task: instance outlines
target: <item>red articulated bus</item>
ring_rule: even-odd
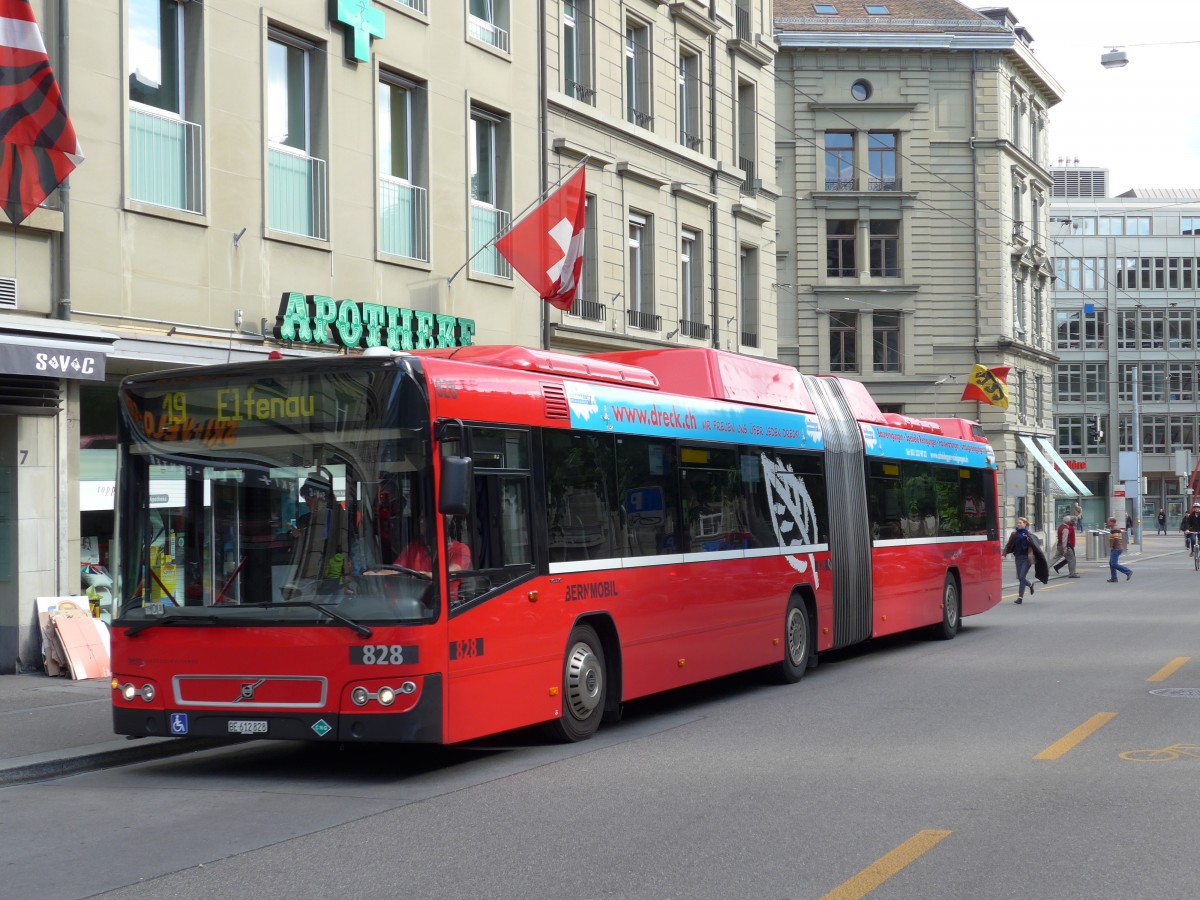
[[[959,420],[924,421],[880,412],[862,384],[840,378],[804,376],[784,365],[708,349],[649,350],[579,357],[514,347],[465,348],[226,365],[126,378],[120,394],[117,552],[112,651],[114,728],[117,734],[454,743],[542,722],[560,740],[584,740],[631,699],[761,666],[786,683],[798,680],[821,652],[914,628],[953,638],[963,617],[991,609],[1001,594],[995,457],[976,424]]]

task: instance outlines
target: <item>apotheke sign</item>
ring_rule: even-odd
[[[285,292],[282,296],[274,332],[278,340],[325,346],[337,345],[352,349],[385,346],[392,350],[416,350],[463,346],[470,346],[476,329],[474,320],[425,311],[345,299],[338,301],[323,295],[307,295],[297,292]]]

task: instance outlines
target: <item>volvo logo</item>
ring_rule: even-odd
[[[234,701],[234,703],[253,700],[256,689],[260,686],[265,683],[266,679],[262,678],[257,681],[252,683],[243,683],[240,687],[240,695]]]

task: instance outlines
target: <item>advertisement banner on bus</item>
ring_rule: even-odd
[[[967,442],[934,434],[906,431],[867,424],[861,424],[867,456],[886,457],[976,468],[996,468],[994,452],[990,445]]]
[[[594,385],[567,385],[567,394],[572,426],[583,429],[699,440],[737,442],[819,451],[824,447],[822,431],[816,417],[795,412],[725,404],[699,398],[689,398],[685,401]]]

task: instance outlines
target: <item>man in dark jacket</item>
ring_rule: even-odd
[[[1192,504],[1190,512],[1185,515],[1180,526],[1180,531],[1185,533],[1185,544],[1189,550],[1189,555],[1195,552],[1196,535],[1200,532],[1200,501]]]

